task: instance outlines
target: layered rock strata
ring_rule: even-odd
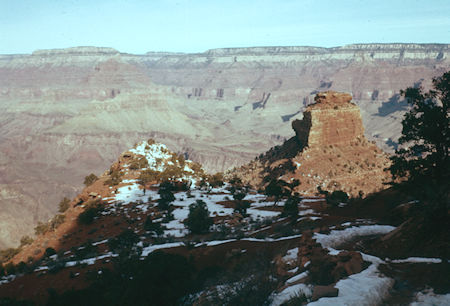
[[[389,178],[389,174],[384,170],[389,164],[387,154],[380,150],[374,143],[367,140],[364,135],[364,129],[358,107],[351,102],[352,97],[348,94],[331,91],[316,94],[315,103],[307,107],[302,120],[294,120],[292,126],[297,135],[287,141],[281,146],[275,147],[251,163],[233,171],[229,174],[239,176],[246,182],[261,187],[273,179],[282,179],[288,182],[297,178],[301,183],[295,190],[306,195],[316,194],[319,188],[330,191],[337,190],[342,190],[355,197],[366,195],[384,188],[384,182]]]
[[[340,93],[332,91],[320,93],[315,97],[316,103],[308,106],[303,114],[303,120],[293,120],[292,126],[300,142],[306,146],[334,145],[343,144],[348,144],[353,140],[364,137],[364,129],[358,106],[350,102],[352,99],[351,95],[344,93]]]

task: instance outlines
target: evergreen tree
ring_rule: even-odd
[[[207,233],[210,227],[213,223],[212,217],[209,217],[209,212],[205,202],[201,200],[195,200],[197,201],[189,206],[189,213],[188,217],[185,221],[185,223],[191,233],[196,234],[200,234]]]
[[[421,87],[409,88],[401,92],[411,106],[410,111],[406,113],[402,121],[402,135],[399,139],[400,148],[392,158],[392,164],[389,169],[393,175],[394,185],[402,187],[429,206],[434,213],[447,215],[448,209],[450,186],[450,123],[449,119],[450,105],[450,70],[439,77],[433,79],[433,89],[425,93]]]

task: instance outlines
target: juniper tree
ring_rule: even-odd
[[[393,175],[394,185],[402,187],[424,203],[428,205],[435,214],[443,214],[447,215],[448,209],[450,186],[450,122],[449,118],[450,106],[450,71],[432,80],[433,88],[425,93],[422,87],[408,88],[400,93],[405,97],[411,108],[405,115],[402,121],[402,134],[399,140],[400,147],[392,158],[392,164],[389,169]]]

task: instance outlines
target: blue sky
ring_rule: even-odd
[[[150,51],[202,52],[210,48],[264,46],[316,46],[329,47],[355,43],[379,42],[450,43],[450,0],[376,0],[372,1],[358,0],[261,0],[254,1],[236,0],[209,1],[203,0],[150,0],[146,1],[130,0],[126,1],[108,0],[0,0],[0,54],[29,53],[37,49],[60,48],[76,46],[99,46],[112,47],[122,52],[140,54]]]

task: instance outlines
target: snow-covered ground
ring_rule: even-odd
[[[409,305],[414,306],[431,306],[446,305],[450,305],[450,294],[441,295],[437,294],[435,294],[433,290],[429,289],[422,292],[418,292],[415,296],[414,302]]]
[[[324,234],[316,233],[313,238],[325,248],[328,248],[331,252],[336,247],[344,243],[353,239],[361,236],[376,235],[386,234],[395,229],[395,227],[386,225],[362,225],[360,226],[355,226],[347,228],[343,230],[333,230],[328,234]]]

